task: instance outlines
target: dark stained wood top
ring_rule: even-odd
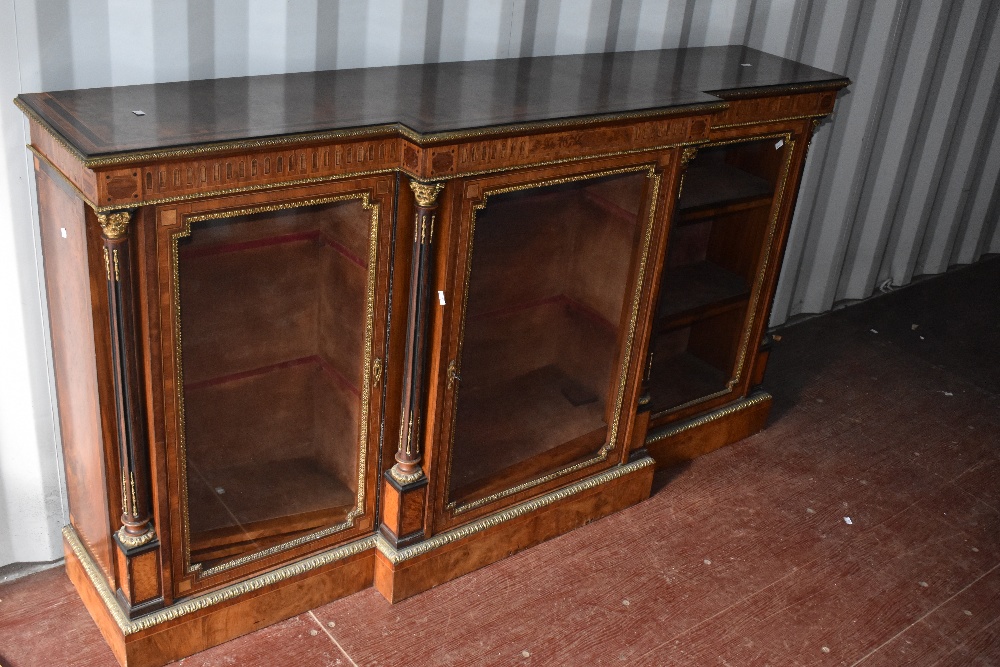
[[[669,112],[720,101],[708,92],[750,94],[767,89],[828,85],[833,89],[849,83],[844,77],[741,46],[664,50],[476,61],[286,74],[25,94],[16,98],[21,107],[36,115],[86,159],[128,152],[161,150],[201,144],[330,131],[375,131],[399,124],[421,136],[499,126],[642,112]]]

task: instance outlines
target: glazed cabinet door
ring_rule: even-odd
[[[444,462],[438,456],[438,529],[448,527],[591,475],[624,461],[637,398],[641,361],[636,355],[642,344],[654,247],[661,237],[665,182],[674,177],[672,152],[650,162],[610,160],[563,168],[459,181],[452,205],[458,220],[450,296],[453,305],[450,334],[441,357],[443,368],[439,443],[444,446]]]
[[[794,149],[798,140],[789,132],[719,140],[701,147],[684,174],[681,195],[671,225],[650,348],[649,389],[653,426],[686,418],[743,397],[749,389],[749,367],[756,357],[757,342],[769,310],[769,302],[780,259],[781,238],[795,197],[788,184],[794,180],[803,155]]]
[[[369,534],[375,524],[375,490],[382,405],[381,377],[386,339],[386,302],[394,177],[380,176],[325,185],[158,207],[157,214],[160,284],[165,348],[166,408],[175,594],[180,595],[269,567],[297,556]]]

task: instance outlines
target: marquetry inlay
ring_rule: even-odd
[[[716,127],[763,122],[772,122],[776,120],[825,115],[832,111],[836,97],[836,91],[817,92],[773,97],[746,98],[730,100],[728,109],[717,115],[713,122]]]
[[[626,146],[633,151],[707,139],[709,128],[706,118],[670,118],[636,122],[617,126],[594,127],[516,137],[477,140],[446,147],[430,149],[429,177],[439,177],[447,175],[482,173],[526,163],[545,164],[588,155],[594,156],[607,154],[607,146]]]
[[[332,145],[313,146],[179,162],[168,162],[150,165],[142,170],[142,191],[144,200],[157,200],[199,193],[250,187],[261,184],[276,183],[398,168],[399,164],[399,139],[392,138]]]

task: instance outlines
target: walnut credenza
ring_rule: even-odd
[[[648,497],[655,467],[688,459],[763,429],[771,397],[760,388],[768,354],[765,329],[806,151],[815,124],[832,111],[844,78],[741,46],[320,72],[22,95],[16,101],[30,119],[71,522],[64,530],[68,573],[122,665],[162,664],[374,584],[390,602],[403,599]]]

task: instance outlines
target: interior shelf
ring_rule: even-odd
[[[205,510],[192,516],[191,527],[196,542],[206,542],[197,539],[199,535],[207,536],[221,529],[246,535],[249,540],[256,537],[260,528],[265,528],[270,536],[274,534],[274,521],[280,519],[283,523],[283,532],[291,532],[327,522],[309,518],[319,512],[325,517],[335,514],[346,515],[355,500],[353,492],[336,477],[325,470],[315,458],[300,457],[292,459],[264,461],[221,468],[203,468],[193,458],[189,463],[193,478],[189,490],[189,503],[196,503]]]
[[[453,498],[460,500],[471,494],[487,495],[494,490],[494,479],[503,489],[527,480],[542,472],[562,467],[593,453],[603,444],[606,432],[603,400],[581,381],[553,363],[505,381],[461,390],[452,471]],[[503,418],[510,415],[517,415],[517,419]]]
[[[720,161],[711,161],[706,164],[698,165],[697,160],[689,166],[685,175],[683,188],[678,207],[680,220],[687,220],[771,204],[773,193],[771,185],[766,179],[756,176],[734,166]]]
[[[653,371],[650,376],[649,391],[653,401],[653,412],[669,409],[711,394],[725,388],[728,379],[727,374],[693,354],[685,351],[663,359],[653,358]]]
[[[200,435],[188,447],[188,496],[192,554],[200,563],[263,548],[302,533],[341,522],[354,504],[355,429],[337,425],[353,424],[351,405],[356,402],[356,389],[320,356],[314,356],[186,385],[185,393],[191,399],[186,420],[190,431]]]
[[[659,328],[671,328],[686,325],[703,318],[712,316],[732,307],[742,305],[749,293],[749,286],[742,277],[708,260],[666,268],[660,298]]]
[[[623,222],[630,224],[637,224],[639,212],[638,207],[639,201],[633,198],[621,195],[621,193],[605,187],[593,186],[584,194],[585,201],[599,209],[604,213]]]

